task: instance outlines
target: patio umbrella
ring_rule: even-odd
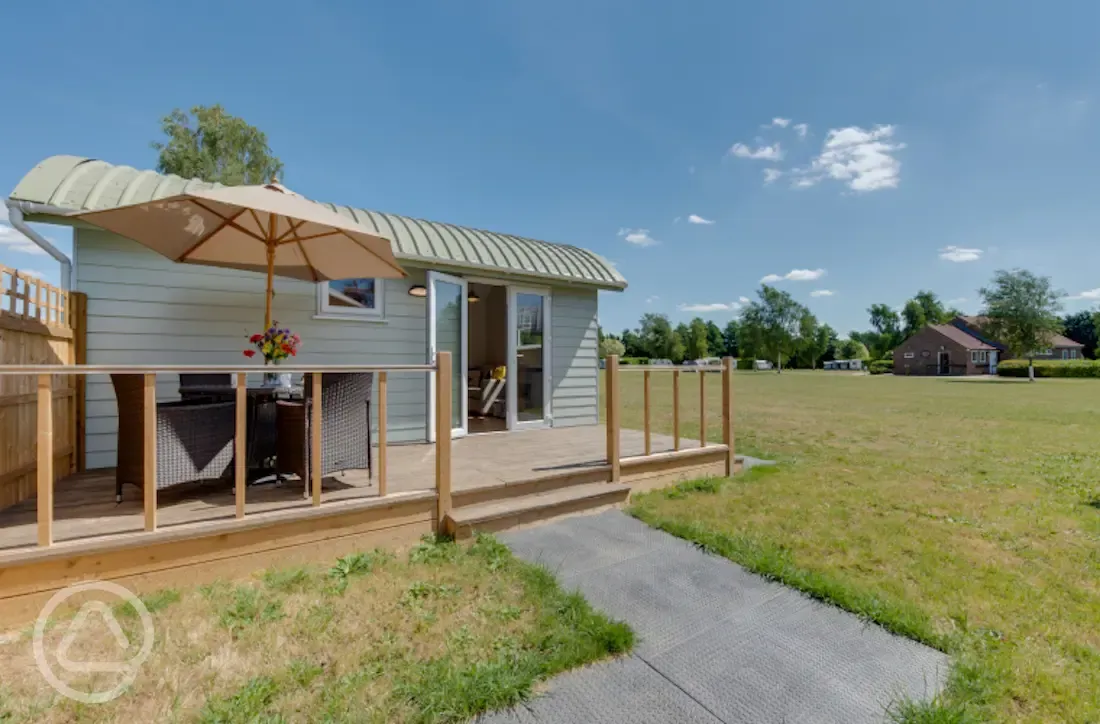
[[[390,240],[360,226],[356,222],[286,189],[275,181],[267,185],[226,187],[192,191],[163,199],[74,215],[75,217],[138,242],[176,262],[266,272],[265,330],[272,325],[273,276],[279,276],[313,282],[355,278],[400,278],[406,276],[393,255]]]

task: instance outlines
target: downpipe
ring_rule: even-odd
[[[60,280],[60,286],[66,291],[71,289],[72,275],[72,260],[58,249],[47,239],[28,225],[24,217],[26,213],[38,215],[67,216],[71,214],[71,210],[44,204],[8,199],[5,203],[8,208],[9,221],[13,227],[18,230],[44,251],[60,263],[61,267]]]

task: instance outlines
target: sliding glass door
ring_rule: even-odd
[[[429,364],[434,362],[437,353],[442,351],[451,352],[452,364],[451,397],[451,427],[453,436],[465,435],[467,431],[467,282],[463,279],[432,271],[428,271],[428,297]],[[429,440],[435,441],[435,404],[436,394],[435,375],[431,374],[429,385]]]
[[[508,397],[509,407],[509,425],[511,429],[548,426],[551,420],[550,400],[551,384],[550,315],[550,293],[544,290],[509,287]]]

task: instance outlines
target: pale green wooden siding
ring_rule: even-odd
[[[260,275],[215,268],[175,264],[133,242],[103,231],[76,229],[76,288],[88,295],[88,364],[243,363],[247,336],[262,327],[264,278]],[[407,295],[409,285],[424,283],[424,271],[409,268],[410,278],[383,282],[386,323],[315,319],[317,292],[312,284],[277,278],[274,307],[276,319],[301,334],[305,342],[297,362],[331,364],[352,363],[375,364],[424,363],[426,355],[426,300]],[[117,425],[116,402],[107,377],[91,377],[87,394],[87,443],[89,467],[114,466]],[[425,438],[426,385],[424,373],[391,373],[389,427],[394,442]],[[158,380],[158,400],[178,399],[178,377],[164,374]]]

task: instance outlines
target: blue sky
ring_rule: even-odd
[[[487,1],[403,3],[288,3],[235,3],[61,2],[6,4],[0,12],[6,73],[0,128],[0,188],[6,193],[42,157],[66,152],[149,169],[161,117],[176,107],[218,103],[264,129],[287,168],[286,184],[310,197],[581,245],[612,259],[632,284],[625,294],[603,294],[600,318],[615,332],[648,311],[665,312],[676,322],[700,314],[723,325],[767,275],[840,331],[867,327],[865,308],[874,301],[898,305],[922,287],[967,310],[977,309],[977,290],[997,268],[1023,267],[1053,277],[1073,311],[1100,301],[1096,236],[1100,223],[1100,56],[1094,48],[1100,5],[1090,2],[906,3],[841,2]],[[57,276],[50,258],[26,254],[0,218],[0,262]],[[46,226],[45,233],[67,247],[67,231]]]

